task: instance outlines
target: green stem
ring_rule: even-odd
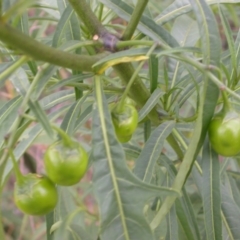
[[[223,114],[225,114],[230,111],[231,107],[230,103],[229,102],[227,94],[225,90],[222,90],[221,93],[222,93],[223,101],[223,109],[222,110]]]
[[[0,77],[0,82],[3,78],[4,79],[9,76],[17,69],[22,65],[29,60],[29,58],[25,56],[23,56],[20,58],[13,64],[5,70],[6,71],[1,72]]]
[[[12,160],[14,170],[16,177],[16,179],[19,184],[22,183],[24,178],[22,174],[19,169],[16,158],[15,157],[12,149],[9,149],[9,154]]]
[[[73,141],[65,131],[64,131],[60,128],[54,125],[52,125],[52,127],[60,136],[64,146],[68,147],[72,147],[73,145]]]
[[[107,30],[102,24],[96,16],[90,7],[89,4],[87,4],[85,0],[69,0],[69,2],[72,6],[80,18],[87,28],[91,35],[97,35],[96,38],[100,37],[102,40],[104,44],[105,49],[111,51],[115,51],[116,49],[116,44],[119,40],[118,37],[108,32]]]
[[[32,57],[34,59],[46,62],[56,65],[71,69],[84,71],[87,72],[92,72],[91,66],[102,58],[107,55],[107,53],[103,53],[93,56],[83,55],[79,55],[65,52],[48,46],[41,43],[30,37],[18,30],[13,28],[9,25],[1,21],[0,22],[0,40],[6,44],[18,49],[28,56]]]
[[[2,215],[2,211],[0,211],[0,221],[1,219],[0,226],[0,239],[5,240],[6,238],[5,239],[5,234],[3,226]],[[2,207],[1,200],[2,202],[2,197],[0,200],[0,204]]]
[[[69,0],[69,2],[72,6],[74,10],[75,10],[77,14],[81,19],[84,24],[88,29],[88,30],[92,36],[96,34],[100,36],[101,36],[105,33],[107,33],[107,31],[105,28],[98,19],[95,14],[91,9],[88,3],[84,0]]]
[[[131,18],[125,30],[125,31],[122,36],[122,39],[125,40],[131,39],[131,38],[133,35],[139,22],[142,15],[148,3],[148,0],[138,0],[138,1],[131,16]]]
[[[144,40],[146,41],[138,40],[129,40],[127,41],[118,41],[116,45],[117,50],[118,49],[125,48],[131,46],[152,46],[154,43],[154,41]]]
[[[102,20],[103,10],[104,6],[101,2],[99,5],[99,9],[98,20],[101,21]]]
[[[124,104],[126,98],[129,93],[133,83],[134,83],[135,80],[138,75],[138,74],[142,68],[145,62],[146,61],[142,61],[138,66],[134,72],[127,85],[125,90],[117,107],[117,111],[119,110],[120,112],[123,108]],[[155,43],[150,49],[146,55],[147,57],[150,56],[156,47],[157,45],[157,43]]]
[[[140,77],[137,75],[133,85],[132,84],[131,89],[129,93],[130,97],[135,100],[137,104],[141,107],[143,107],[150,96],[150,92],[148,90],[145,86]],[[127,85],[129,81],[132,77],[134,72],[134,69],[131,63],[123,63],[112,66],[117,73],[124,84]],[[152,122],[153,121],[156,125],[160,124],[160,122],[158,114],[155,108],[148,115]]]

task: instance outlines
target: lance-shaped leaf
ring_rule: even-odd
[[[202,189],[203,204],[205,224],[206,234],[208,240],[222,239],[222,231],[221,210],[220,184],[220,172],[219,174],[220,169],[219,164],[218,157],[215,151],[211,149],[208,141],[206,139],[203,150],[202,165],[203,174]]]
[[[229,192],[228,191],[224,185],[221,185],[221,190],[222,206],[221,204],[222,210],[222,217],[224,225],[225,228],[229,239],[231,240],[240,239],[239,222],[240,224],[240,209],[234,200],[229,196]]]
[[[18,96],[5,103],[1,108],[0,111],[0,126],[1,124],[0,133],[0,143],[1,145],[4,140],[5,135],[7,134],[11,127],[14,123],[17,118],[18,114],[18,108],[22,101],[22,98]]]
[[[201,239],[200,235],[199,230],[197,219],[194,213],[193,207],[191,201],[185,188],[186,187],[183,187],[182,192],[182,197],[176,200],[175,205],[176,212],[178,220],[179,228],[181,228],[184,233],[186,237],[186,239],[196,240],[200,240]],[[174,180],[177,174],[177,170],[171,160],[167,158],[168,157],[162,155],[159,160],[159,162],[163,164],[166,168],[168,173],[172,180]]]
[[[131,173],[126,164],[124,152],[121,145],[116,139],[106,99],[101,88],[101,84],[100,79],[96,78],[95,82],[96,88],[95,92],[96,98],[96,106],[94,106],[93,117],[93,131],[92,135],[93,143],[93,169],[94,167],[93,182],[95,194],[99,204],[101,223],[101,240],[118,239],[116,240],[146,239],[151,240],[155,238],[143,214],[143,208],[147,200],[152,197],[156,196],[177,195],[177,192],[170,189],[162,187],[162,188],[143,183]]]
[[[150,183],[152,176],[155,164],[159,157],[163,148],[165,139],[166,139],[171,132],[175,125],[175,121],[170,121],[162,124],[155,129],[146,143],[139,157],[136,162],[136,165],[134,171],[135,175],[145,182],[146,182]]]
[[[146,103],[142,108],[139,113],[139,122],[143,120],[148,114],[156,105],[159,101],[159,98],[163,96],[165,94],[161,89],[157,88],[151,95],[147,102]]]
[[[82,105],[86,99],[88,95],[86,93],[86,95],[81,98],[81,99],[77,101],[70,107],[63,120],[61,126],[61,128],[65,130],[65,132],[69,134],[69,135],[73,135],[75,131],[74,131],[76,126],[76,122],[79,117],[80,117],[81,109]]]

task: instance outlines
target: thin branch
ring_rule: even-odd
[[[85,0],[69,0],[69,2],[72,6],[76,12],[79,17],[87,28],[91,35],[92,35],[97,38],[101,38],[102,41],[106,50],[113,52],[116,51],[116,45],[119,40],[120,39],[116,36],[112,34],[104,27],[90,7],[89,4],[87,4]]]
[[[101,36],[108,32],[102,24],[98,19],[95,14],[85,0],[69,0],[69,2],[72,6],[77,14],[80,18],[84,24],[88,29],[89,33],[93,35],[97,34],[97,35]]]
[[[123,34],[122,39],[125,40],[130,40],[133,35],[139,22],[142,15],[148,3],[148,0],[138,0],[138,1],[131,16],[131,18]]]
[[[95,63],[102,58],[108,54],[104,53],[93,56],[83,55],[79,55],[66,52],[53,48],[41,43],[30,37],[18,30],[13,28],[5,23],[0,22],[0,40],[6,44],[21,51],[28,56],[32,57],[33,59],[42,61],[67,68],[75,70],[79,70],[87,72],[93,72],[91,66]]]

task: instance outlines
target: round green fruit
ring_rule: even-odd
[[[56,188],[54,184],[45,176],[34,174],[29,174],[22,176],[21,180],[16,182],[14,186],[14,199],[15,203],[20,210],[25,213],[31,215],[44,215],[50,212],[54,209],[56,205],[58,200],[58,196]]]
[[[223,156],[233,156],[237,155],[240,151],[240,117],[236,112],[232,111],[231,111],[224,115],[218,115],[211,120],[209,128],[209,136],[210,142],[214,150],[219,154]]]
[[[137,111],[134,106],[130,105],[124,105],[122,111],[120,112],[112,111],[112,120],[115,130],[117,136],[120,142],[125,142],[129,140],[130,140],[132,134],[133,134],[137,127],[138,123],[138,115]]]
[[[66,186],[70,186],[75,184],[79,182],[84,175],[87,169],[88,163],[88,155],[84,149],[79,143],[75,142],[72,143],[71,146],[66,146],[60,141],[49,146],[45,153],[44,158],[45,169],[48,176],[53,182],[59,185]]]

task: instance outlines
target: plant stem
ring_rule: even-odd
[[[142,107],[146,102],[150,96],[150,93],[145,86],[142,81],[140,77],[137,75],[129,93],[130,97],[136,101],[138,105]],[[134,68],[133,68],[132,64],[126,63],[122,63],[113,66],[114,69],[117,73],[124,84],[127,85],[132,76],[134,72]],[[155,109],[149,113],[150,120],[151,119],[155,124],[159,124],[160,122],[158,115]]]
[[[20,184],[23,182],[23,176],[19,169],[16,158],[15,157],[12,149],[7,150],[9,151],[9,154],[12,160],[14,170],[16,177],[17,183]]]
[[[83,55],[79,55],[65,52],[48,46],[41,43],[30,37],[18,30],[13,28],[9,25],[5,24],[4,22],[0,21],[0,40],[6,44],[18,49],[28,56],[32,57],[34,59],[39,60],[63,67],[68,68],[75,70],[79,70],[88,72],[92,72],[91,66],[99,60],[108,54],[107,53],[103,53],[93,56]]]
[[[125,40],[131,39],[139,22],[142,15],[148,3],[148,0],[138,0],[138,1],[131,16],[131,18],[122,36],[122,39]]]
[[[98,20],[101,21],[102,19],[103,10],[104,6],[101,2],[99,5],[99,9]]]
[[[67,133],[60,128],[54,125],[52,125],[52,127],[60,136],[63,143],[63,145],[67,146],[65,147],[69,147],[73,146],[73,142],[71,138],[69,137]]]
[[[228,97],[225,90],[222,90],[221,93],[222,93],[223,101],[223,107],[222,111],[225,115],[231,108],[231,106],[229,102]]]
[[[10,66],[4,71],[0,73],[0,81],[11,75],[11,74],[23,64],[29,60],[29,58],[25,56],[22,56],[22,57],[18,59],[15,63]]]
[[[139,40],[129,40],[127,41],[118,41],[116,45],[117,50],[118,49],[125,48],[131,46],[152,46],[154,43],[154,41],[146,40],[145,41]]]
[[[5,234],[3,226],[2,215],[2,211],[0,211],[0,221],[1,219],[0,228],[0,238],[1,240],[5,240]],[[0,204],[2,207],[1,200],[2,202],[2,197],[0,200]]]
[[[80,18],[87,28],[91,35],[98,35],[95,37],[99,37],[102,39],[105,49],[111,51],[115,51],[116,49],[116,43],[117,43],[119,39],[114,35],[108,32],[107,30],[102,24],[96,16],[90,7],[89,4],[87,4],[85,0],[69,0],[69,2],[72,6]]]
[[[105,28],[98,19],[85,0],[69,0],[69,2],[72,6],[76,12],[77,14],[81,19],[84,24],[87,28],[91,35],[93,35],[97,34],[97,35],[101,36],[105,33],[107,33],[107,31]]]
[[[134,72],[132,76],[128,82],[127,86],[125,90],[117,107],[117,111],[120,110],[120,111],[122,110],[124,105],[125,99],[127,96],[129,92],[131,87],[135,80],[138,74],[142,68],[145,62],[146,61],[142,61],[138,66]],[[152,51],[153,52],[157,45],[157,43],[155,43],[150,49],[146,55],[147,57],[151,55]]]

